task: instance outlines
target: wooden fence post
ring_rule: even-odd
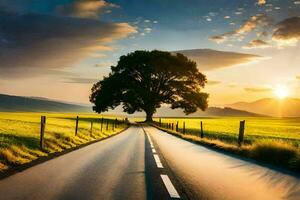
[[[112,123],[112,131],[114,131],[115,127],[115,119]]]
[[[78,127],[79,117],[77,115],[76,120],[75,133],[75,137],[77,135],[78,131]]]
[[[103,118],[102,116],[101,123],[101,131],[102,133],[104,119]]]
[[[240,120],[239,134],[238,141],[238,145],[241,146],[244,140],[244,136],[245,124],[245,120],[241,121]]]
[[[159,118],[159,125],[161,128],[162,123],[161,125],[161,118]]]
[[[106,130],[108,130],[109,122],[108,118],[106,121]]]
[[[40,149],[43,150],[44,150],[44,136],[46,121],[46,116],[41,116],[41,122],[40,137]]]
[[[92,136],[93,130],[93,121],[91,121],[90,134],[90,136]]]
[[[176,132],[178,132],[178,127],[179,129],[178,125],[179,127],[179,122],[177,120],[176,127]]]
[[[201,130],[200,135],[202,139],[204,137],[203,130],[203,124],[201,120],[200,127],[201,125]]]
[[[183,122],[183,134],[185,134],[185,122]]]
[[[172,130],[174,130],[174,123],[172,123]]]

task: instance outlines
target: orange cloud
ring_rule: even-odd
[[[266,0],[258,0],[258,5],[262,5],[266,4]]]
[[[69,16],[83,18],[96,18],[106,9],[111,8],[115,8],[119,7],[119,6],[115,4],[109,3],[103,0],[77,0],[69,4],[58,6],[57,9],[59,13]]]
[[[210,40],[214,41],[218,43],[222,43],[231,38],[239,40],[243,40],[246,34],[250,33],[252,31],[256,30],[257,28],[266,27],[269,25],[269,21],[266,15],[259,15],[257,16],[252,16],[237,29],[234,30],[220,35],[217,35],[210,37]]]
[[[272,46],[268,43],[262,40],[258,39],[255,39],[251,41],[245,46],[243,48],[247,49],[262,48],[268,48]]]

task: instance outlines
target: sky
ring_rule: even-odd
[[[89,96],[92,85],[110,72],[110,66],[115,65],[120,56],[136,50],[151,50],[155,49],[174,52],[180,52],[197,62],[198,69],[207,76],[208,82],[204,90],[210,94],[209,105],[224,105],[240,101],[253,101],[263,98],[272,98],[282,92],[291,97],[300,99],[300,0],[188,0],[109,0],[0,0],[0,93],[24,96],[43,97],[77,103],[89,103]]]

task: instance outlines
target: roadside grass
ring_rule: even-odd
[[[0,114],[0,171],[30,162],[40,157],[46,156],[55,152],[61,152],[67,149],[74,147],[96,140],[105,138],[117,133],[126,128],[127,124],[119,124],[113,131],[111,123],[117,118],[113,116],[104,116],[104,123],[101,131],[101,116],[94,114],[79,114],[79,125],[77,137],[75,134],[75,126],[77,114],[36,113],[12,113],[4,112]],[[47,116],[46,124],[44,150],[42,151],[39,146],[40,138],[40,118],[41,114]],[[91,135],[91,121],[93,121],[93,132]],[[106,122],[109,122],[108,130],[106,130]]]
[[[239,130],[239,123],[242,119],[246,121],[245,129],[245,133],[244,144],[250,144],[255,143],[261,141],[276,141],[290,144],[291,145],[300,148],[300,118],[284,118],[250,117],[207,117],[205,118],[161,118],[162,123],[174,123],[174,127],[178,120],[179,123],[179,131],[182,132],[183,126],[183,122],[185,122],[186,132],[189,134],[198,136],[200,132],[200,121],[202,121],[203,125],[204,138],[215,139],[220,140],[232,144],[236,144]],[[155,120],[157,122],[160,120],[156,117]]]
[[[287,119],[265,118],[241,118],[225,117],[223,118],[206,118],[202,119],[174,118],[161,118],[162,123],[174,123],[174,130],[177,120],[181,126],[178,132],[167,128],[158,127],[158,119],[154,120],[156,121],[153,125],[161,129],[179,137],[197,143],[231,153],[236,154],[262,162],[276,166],[287,168],[300,173],[300,119],[298,118]],[[246,119],[245,139],[242,147],[238,146],[237,142],[239,125],[239,121]],[[200,121],[203,121],[204,134],[204,138],[200,138]],[[183,121],[185,121],[186,133],[182,135],[182,127]]]

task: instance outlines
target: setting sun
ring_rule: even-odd
[[[287,87],[285,86],[279,85],[281,86],[277,86],[274,90],[274,92],[277,98],[282,99],[286,98],[289,94],[289,91]]]

